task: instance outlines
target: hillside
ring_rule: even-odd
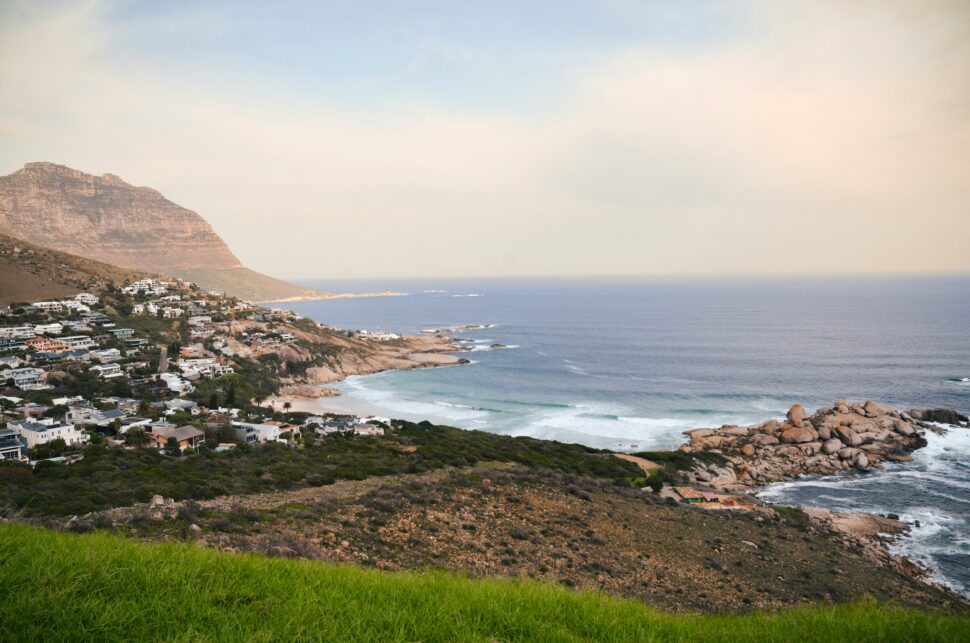
[[[38,246],[0,232],[0,305],[6,305],[16,302],[30,302],[73,295],[83,291],[101,291],[109,282],[118,285],[127,280],[137,279],[142,273]]]
[[[27,164],[20,170],[0,178],[0,231],[41,246],[120,266],[170,275],[193,281],[206,290],[218,290],[244,299],[260,301],[314,295],[314,291],[245,269],[223,240],[201,216],[170,201],[153,188],[132,186],[115,175],[94,176],[64,166],[44,162]]]
[[[844,641],[961,640],[970,627],[967,617],[887,607],[870,601],[842,607],[820,607],[769,614],[677,616],[651,609],[638,602],[591,593],[578,593],[533,581],[475,581],[444,573],[388,573],[343,566],[217,553],[182,544],[144,545],[106,534],[76,536],[19,525],[0,525],[0,593],[6,613],[0,621],[0,640],[185,640],[498,641],[805,640]]]

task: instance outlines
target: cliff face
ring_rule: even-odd
[[[204,289],[225,292],[245,299],[263,301],[320,294],[244,268],[222,239],[201,216],[166,199],[155,189],[132,186],[113,174],[94,176],[64,166],[44,162],[26,164],[24,168],[0,179],[0,231],[40,246],[119,266],[166,274],[191,280]]]
[[[197,214],[173,203],[153,189],[132,186],[110,173],[99,177],[51,163],[29,163],[21,170],[0,179],[0,229],[38,245],[121,266],[164,272],[177,268],[231,268],[240,266],[240,262],[206,221]]]

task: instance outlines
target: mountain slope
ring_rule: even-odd
[[[245,269],[223,240],[201,216],[166,199],[153,188],[131,186],[115,175],[94,176],[53,163],[28,163],[20,170],[0,178],[0,231],[41,246],[116,265],[172,275],[193,281],[206,290],[218,290],[247,299],[266,300],[315,295],[314,291]]]
[[[73,295],[83,291],[100,291],[109,283],[120,284],[127,280],[134,280],[142,276],[139,272],[37,246],[5,234],[0,233],[0,306],[16,302],[30,302]]]

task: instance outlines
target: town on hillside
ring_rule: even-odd
[[[131,449],[155,449],[174,457],[205,450],[228,451],[245,444],[279,443],[300,446],[328,434],[380,435],[388,423],[388,419],[290,413],[286,403],[282,413],[259,404],[279,391],[281,379],[299,377],[300,371],[320,364],[335,347],[313,340],[319,332],[378,341],[383,338],[325,327],[288,310],[270,309],[224,295],[205,292],[182,280],[143,279],[97,293],[83,292],[66,299],[15,304],[0,308],[0,459],[38,465],[42,463],[70,464],[82,458],[85,444],[103,444]]]

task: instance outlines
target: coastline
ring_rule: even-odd
[[[286,298],[254,302],[253,303],[261,305],[280,303],[288,303],[337,299],[347,299],[408,296],[408,293],[389,291],[384,291],[380,292],[358,293],[321,293],[317,295],[300,295]]]

